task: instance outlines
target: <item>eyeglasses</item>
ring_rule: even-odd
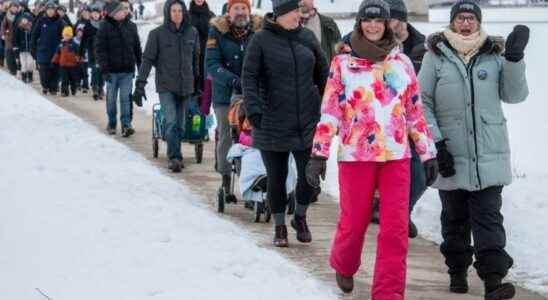
[[[477,19],[475,15],[458,15],[455,20],[457,24],[462,24],[466,21],[468,21],[468,23],[476,23],[477,21]]]

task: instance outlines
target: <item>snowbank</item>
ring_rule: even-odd
[[[2,192],[0,204],[0,287],[3,299],[45,299],[41,292],[53,299],[166,299],[334,299],[334,294],[275,252],[258,247],[243,229],[219,218],[183,185],[162,174],[141,156],[51,103],[2,71],[0,75],[0,145],[0,188]]]

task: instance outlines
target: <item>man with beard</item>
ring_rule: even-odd
[[[211,26],[206,46],[206,71],[213,79],[213,105],[217,121],[218,139],[216,150],[217,158],[216,170],[222,175],[222,189],[224,189],[225,195],[229,195],[231,176],[231,165],[226,159],[228,151],[231,146],[230,128],[228,118],[228,113],[232,95],[242,93],[241,78],[244,57],[247,46],[252,36],[262,26],[262,18],[258,16],[250,16],[251,4],[249,0],[229,0],[228,5],[228,11],[226,15],[212,19]]]
[[[314,33],[320,44],[329,62],[336,55],[334,46],[341,40],[341,35],[337,25],[333,19],[324,15],[320,14],[314,4],[314,0],[303,0],[300,5],[302,23],[304,27],[309,29]]]

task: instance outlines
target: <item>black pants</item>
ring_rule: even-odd
[[[59,68],[53,64],[49,63],[47,64],[39,64],[39,75],[42,88],[50,92],[57,92],[59,83]]]
[[[16,75],[17,73],[17,66],[15,52],[13,49],[5,49],[5,54],[6,64],[10,74],[12,75]]]
[[[288,202],[287,198],[286,181],[288,174],[288,163],[290,152],[261,151],[261,155],[267,171],[267,197],[270,202],[272,213],[284,213]],[[313,191],[313,187],[308,184],[305,175],[306,166],[310,158],[311,149],[301,151],[295,151],[291,152],[296,162],[298,175],[296,191],[296,197],[297,203],[304,205],[309,205]]]
[[[82,89],[89,90],[89,77],[88,66],[88,62],[82,62],[80,66],[79,85]]]
[[[62,79],[61,86],[61,92],[64,94],[69,94],[69,88],[70,86],[70,91],[73,95],[76,94],[77,89],[81,71],[79,66],[75,66],[77,67],[61,67],[60,69],[61,79]]]
[[[506,236],[501,212],[502,200],[501,194],[503,186],[496,186],[473,192],[463,190],[439,191],[442,203],[441,223],[443,240],[440,249],[445,258],[450,274],[465,272],[472,263],[474,254],[476,258],[474,265],[480,278],[484,279],[487,274],[497,274],[505,278],[509,268],[513,265],[513,260],[505,250],[506,242]],[[474,247],[471,242],[471,233],[474,241]]]

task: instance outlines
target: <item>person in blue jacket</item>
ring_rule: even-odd
[[[46,14],[38,20],[32,34],[31,48],[31,52],[37,63],[39,71],[39,75],[43,94],[47,94],[48,92],[53,95],[57,94],[59,82],[58,67],[51,62],[54,55],[61,40],[64,23],[59,17],[56,12],[56,5],[53,1],[46,4]]]
[[[258,16],[251,16],[251,5],[249,0],[229,0],[228,5],[228,10],[227,14],[212,19],[208,39],[206,43],[206,71],[213,79],[213,106],[217,122],[218,139],[216,150],[217,158],[216,169],[222,176],[222,188],[227,196],[229,194],[231,177],[231,165],[226,159],[231,144],[230,129],[228,118],[229,105],[233,94],[242,94],[241,87],[241,75],[244,56],[247,46],[253,35],[262,25],[262,18]]]

